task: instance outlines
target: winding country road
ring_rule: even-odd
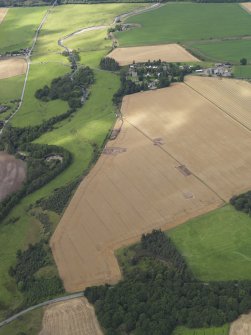
[[[52,299],[47,301],[30,307],[20,312],[1,322],[0,323],[0,328],[6,325],[22,316],[27,313],[35,309],[42,307],[59,302],[65,301],[77,298],[83,297],[85,293],[81,292],[80,293],[76,293],[69,295]]]

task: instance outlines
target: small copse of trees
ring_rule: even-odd
[[[100,64],[100,68],[104,70],[113,71],[118,71],[120,68],[119,63],[115,60],[113,58],[107,57],[105,57],[101,59]]]

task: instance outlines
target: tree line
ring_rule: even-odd
[[[193,328],[220,326],[234,320],[241,314],[251,310],[251,281],[212,282],[206,283],[198,281],[192,274],[188,268],[185,261],[169,238],[163,232],[155,230],[150,234],[143,235],[140,244],[132,247],[127,255],[126,264],[123,268],[124,278],[117,284],[113,286],[106,285],[87,288],[84,293],[90,303],[94,304],[98,319],[106,335],[132,334],[137,335],[170,335],[176,327],[180,325]]]
[[[241,211],[245,213],[250,214],[251,212],[251,191],[248,191],[248,192],[241,194],[237,196],[233,196],[230,200],[230,204],[232,204],[235,208],[236,210]]]

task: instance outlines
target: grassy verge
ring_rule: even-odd
[[[215,281],[238,280],[244,280],[251,279],[251,250],[250,246],[251,232],[251,218],[247,215],[237,211],[229,205],[220,209],[194,219],[168,232],[168,234],[172,239],[182,254],[186,259],[188,264],[197,278],[203,281]]]
[[[229,325],[223,325],[225,326],[214,328],[216,327],[210,328],[192,329],[187,328],[183,327],[179,327],[171,334],[174,335],[228,335],[229,333]]]
[[[42,327],[42,325],[43,309],[41,308],[30,312],[21,317],[17,320],[1,328],[0,329],[0,335],[19,335],[23,334],[32,335],[38,335]]]

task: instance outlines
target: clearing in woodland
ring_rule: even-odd
[[[250,131],[232,118],[214,104],[183,83],[173,85],[169,88],[126,96],[123,101],[122,110],[124,123],[118,137],[108,143],[101,157],[96,165],[80,185],[52,238],[51,245],[58,268],[66,289],[70,291],[78,291],[87,286],[108,282],[112,283],[120,278],[120,271],[114,255],[114,250],[139,238],[142,233],[157,228],[169,228],[190,218],[220,206],[234,194],[250,189],[249,170],[251,155],[249,148],[251,137]],[[222,95],[232,93],[226,93],[222,88]]]
[[[46,308],[43,318],[43,322],[42,331],[38,334],[41,335],[102,335],[102,333],[97,320],[94,309],[88,302],[86,298],[78,298],[67,301],[53,304]]]
[[[136,62],[144,62],[158,60],[169,62],[195,62],[200,60],[192,55],[181,46],[177,44],[165,44],[167,45],[145,46],[140,47],[120,48],[116,48],[107,56],[113,58],[122,66],[126,65],[131,64],[135,61]]]
[[[27,64],[26,60],[23,58],[8,58],[0,61],[0,79],[4,79],[12,77],[23,74],[26,72]]]
[[[0,8],[0,25],[2,23],[8,11],[8,8]]]

